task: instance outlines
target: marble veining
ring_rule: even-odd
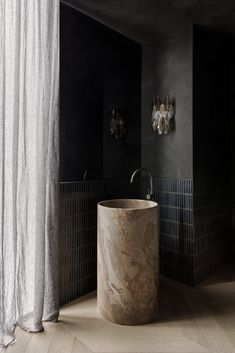
[[[111,200],[98,203],[98,311],[102,317],[114,323],[125,325],[135,325],[147,323],[154,320],[158,305],[158,283],[159,261],[159,207],[157,203],[151,201],[139,200]]]

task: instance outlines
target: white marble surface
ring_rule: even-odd
[[[158,303],[158,284],[159,262],[159,207],[155,202],[142,200],[111,200],[109,201],[104,201],[98,204],[98,311],[102,317],[114,323],[125,325],[136,325],[150,322],[154,320],[156,314]]]

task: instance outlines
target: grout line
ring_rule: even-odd
[[[162,218],[160,216],[160,222],[163,221],[163,222],[167,222],[175,224],[178,224],[182,226],[182,225],[184,226],[188,226],[192,227],[195,225],[192,223],[185,223],[173,220]]]
[[[160,203],[160,207],[168,208],[184,211],[188,211],[192,212],[195,210],[192,208],[176,207],[174,206],[161,204]]]

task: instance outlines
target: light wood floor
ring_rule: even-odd
[[[200,286],[193,288],[166,279],[162,279],[160,295],[160,307],[158,321],[152,324],[134,327],[126,327],[115,325],[101,319],[96,312],[96,294],[92,293],[67,305],[62,308],[59,323],[55,324],[49,323],[45,324],[45,332],[36,334],[30,334],[16,328],[16,343],[1,352],[10,353],[87,353],[91,352],[114,353],[207,353],[211,352],[218,353],[235,353],[235,264],[230,264],[219,271]]]

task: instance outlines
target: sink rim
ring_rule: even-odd
[[[132,211],[145,210],[152,209],[160,206],[159,205],[157,202],[151,200],[139,199],[130,199],[124,198],[126,199],[113,199],[103,200],[98,203],[98,205],[107,209],[118,210]],[[115,203],[116,201],[119,202],[129,201],[134,202],[132,201],[139,203],[143,202],[149,204],[149,206],[145,207],[114,207],[106,205],[105,204],[105,203],[112,202],[114,201]]]

